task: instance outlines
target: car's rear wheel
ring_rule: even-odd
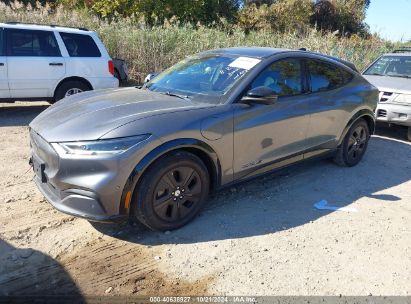
[[[91,88],[85,83],[81,81],[75,80],[71,80],[69,81],[63,82],[57,89],[55,93],[55,101],[57,101],[64,98],[81,92],[90,90]]]
[[[148,227],[154,230],[169,230],[176,229],[184,225],[193,219],[199,212],[205,203],[207,199],[209,191],[209,175],[206,167],[202,161],[196,156],[190,153],[183,151],[177,151],[162,158],[154,163],[143,176],[141,181],[136,188],[134,192],[132,204],[132,214],[141,222]]]
[[[358,119],[353,125],[347,133],[345,137],[334,158],[335,163],[341,166],[347,166],[349,167],[354,166],[360,162],[367,148],[370,135],[369,132],[369,128],[367,122],[363,119]]]

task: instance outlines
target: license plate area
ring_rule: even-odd
[[[36,176],[40,179],[42,183],[46,183],[47,182],[47,178],[45,172],[45,163],[43,163],[34,157],[33,156],[32,161],[33,170]]]

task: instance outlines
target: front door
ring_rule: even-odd
[[[64,60],[61,54],[53,31],[26,30],[18,29],[6,29],[6,43],[9,85],[11,97],[17,98],[22,97],[32,98],[47,97],[52,97],[53,93],[53,89],[58,81],[65,75],[65,69]]]
[[[237,104],[234,113],[234,166],[235,178],[248,177],[267,169],[267,165],[290,157],[294,160],[303,159],[302,153],[306,147],[305,141],[307,129],[309,124],[309,114],[307,114],[307,102],[304,94],[302,64],[300,59],[290,58],[274,62],[257,76],[252,82],[249,89],[262,86],[268,87],[275,91],[279,97],[272,105],[256,104],[249,105]]]
[[[10,93],[8,85],[7,72],[7,60],[4,53],[4,32],[3,28],[0,28],[0,98],[8,98],[10,97]]]

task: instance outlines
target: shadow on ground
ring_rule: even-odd
[[[379,193],[411,180],[411,144],[378,136],[371,139],[367,152],[362,162],[355,167],[349,168],[338,167],[328,160],[314,161],[293,166],[273,174],[237,186],[221,192],[213,196],[207,206],[197,218],[186,226],[167,234],[151,231],[139,224],[117,226],[119,225],[92,223],[92,225],[101,232],[117,238],[141,244],[154,245],[172,243],[193,243],[255,236],[267,234],[300,226],[316,220],[331,213],[332,211],[314,209],[313,204],[322,200],[327,200],[330,205],[341,207],[349,205],[365,197],[374,199],[376,204],[388,203],[393,204],[402,198],[392,194]],[[367,209],[361,210],[361,200],[355,204],[361,216],[367,216]]]
[[[14,103],[0,103],[0,127],[23,126],[28,126],[31,121],[38,115],[50,106],[47,103],[43,102],[42,103],[34,102],[31,105],[29,102],[21,103],[18,102]]]
[[[8,303],[80,303],[84,303],[82,294],[69,274],[67,273],[62,265],[51,257],[41,252],[30,249],[17,249],[10,244],[0,239],[0,302],[2,297],[7,296]]]
[[[390,125],[386,123],[377,123],[375,133],[377,135],[393,138],[400,140],[408,141],[407,140],[407,136],[408,128],[404,126],[394,125]]]

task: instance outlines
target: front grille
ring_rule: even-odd
[[[382,92],[381,99],[380,97],[380,102],[384,102],[388,101],[389,97],[392,96],[393,93],[391,92]]]
[[[383,109],[379,109],[377,113],[377,117],[386,117],[387,115],[387,111]]]
[[[52,147],[51,145],[35,132],[32,130],[30,130],[30,140],[31,146],[33,151],[40,160],[45,163],[46,168],[46,172],[49,174],[54,171],[58,169],[59,159],[58,155]]]

